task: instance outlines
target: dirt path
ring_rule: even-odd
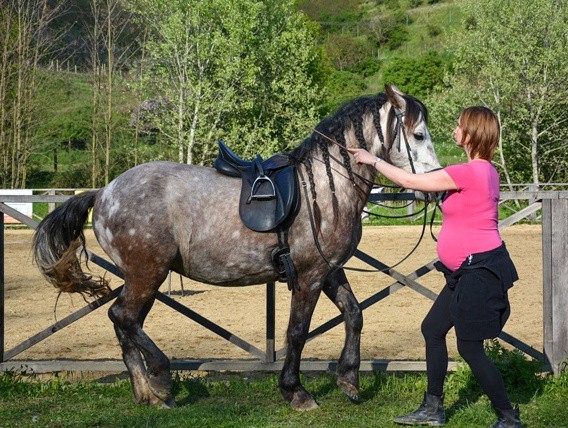
[[[31,248],[32,231],[7,229],[5,239],[5,287],[5,349],[9,349],[53,323],[56,291],[44,281],[32,261]],[[408,288],[403,288],[364,312],[365,322],[362,337],[362,359],[423,359],[423,341],[419,327],[432,302]],[[542,349],[542,268],[541,227],[536,224],[510,227],[502,233],[519,273],[520,279],[510,292],[512,314],[505,330],[537,349]],[[179,275],[172,275],[172,297],[258,347],[264,350],[265,318],[265,286],[237,288],[212,287],[184,279],[185,296],[181,297]],[[146,322],[145,329],[170,358],[251,358],[248,354],[157,301]],[[120,350],[110,321],[103,307],[18,356],[17,359],[86,359],[121,358]],[[413,247],[420,233],[420,227],[365,227],[360,249],[387,264],[396,263]],[[343,326],[339,326],[307,344],[304,353],[305,358],[335,359],[339,356],[344,338]],[[361,301],[394,282],[384,274],[347,272],[357,298]],[[277,284],[276,339],[278,349],[283,346],[290,302],[290,295],[285,284]],[[435,243],[426,237],[418,250],[409,260],[396,268],[399,272],[407,274],[435,258]],[[322,294],[313,318],[312,329],[339,313],[334,305]],[[57,309],[57,320],[85,305],[80,296],[61,295]],[[418,281],[438,293],[443,284],[441,275],[433,271]],[[104,255],[88,230],[88,247],[96,253]],[[450,331],[449,349],[451,356],[456,356],[455,337]],[[355,259],[350,262],[351,266],[366,267],[363,263]],[[113,287],[120,285],[120,280],[109,275]],[[160,290],[168,291],[167,281]]]

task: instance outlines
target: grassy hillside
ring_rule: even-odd
[[[329,62],[326,72],[329,98],[321,114],[335,110],[340,103],[360,95],[384,90],[385,72],[390,66],[389,83],[399,84],[396,80],[399,61],[403,58],[419,60],[432,52],[443,53],[448,31],[459,25],[462,18],[459,5],[453,1],[439,1],[433,4],[428,0],[307,0],[299,3],[300,8],[312,19],[320,23],[321,31],[320,42]],[[36,138],[29,171],[28,187],[73,187],[90,185],[92,126],[92,75],[80,73],[45,71],[45,87],[40,97],[39,120],[35,127]],[[119,85],[114,92],[115,115],[113,125],[115,131],[113,141],[113,176],[133,165],[133,129],[129,126],[130,114],[134,107],[132,94],[127,85]],[[439,144],[438,151],[443,163],[458,161],[461,152],[450,144]],[[148,159],[159,158],[162,147],[147,145]],[[390,34],[380,41],[381,30],[392,25]],[[102,113],[98,113],[99,135],[103,135]],[[425,99],[425,95],[419,94],[420,99]]]
[[[59,72],[46,71],[44,77],[45,84],[40,95],[39,116],[41,120],[35,125],[35,148],[31,156],[29,187],[39,188],[48,187],[90,187],[91,151],[93,128],[93,76],[85,73]],[[115,166],[114,175],[133,165],[124,164],[123,153],[128,151],[123,148],[132,140],[132,130],[129,124],[131,112],[133,108],[133,96],[126,86],[118,84],[113,93],[113,157],[112,162]],[[104,127],[102,110],[97,115],[96,129],[100,139],[99,145],[103,144]]]

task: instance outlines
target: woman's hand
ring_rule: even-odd
[[[347,148],[348,151],[352,154],[353,154],[355,161],[360,164],[366,164],[373,165],[376,159],[376,157],[370,154],[367,150],[360,148]]]

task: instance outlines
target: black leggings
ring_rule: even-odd
[[[422,330],[426,343],[426,355],[428,386],[428,393],[439,396],[443,395],[443,384],[448,364],[448,355],[446,343],[446,334],[453,326],[449,309],[453,291],[446,285],[434,303],[422,324]],[[486,355],[483,344],[483,340],[473,341],[461,340],[458,337],[457,342],[458,352],[471,368],[476,379],[494,407],[500,409],[511,409],[511,405],[506,392],[502,376],[498,369]]]

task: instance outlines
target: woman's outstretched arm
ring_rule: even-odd
[[[445,170],[441,170],[420,174],[413,174],[381,160],[377,162],[377,158],[364,149],[358,149],[348,148],[348,151],[353,154],[355,159],[358,163],[372,165],[381,174],[398,185],[404,188],[427,192],[437,192],[457,189],[455,182]]]

